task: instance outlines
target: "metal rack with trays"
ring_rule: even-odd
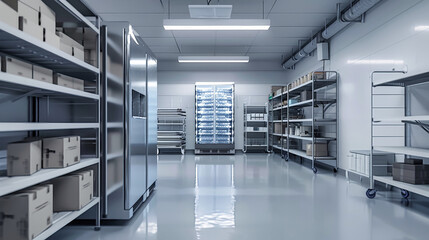
[[[429,185],[425,184],[419,185],[393,180],[391,169],[393,165],[385,166],[388,174],[380,175],[376,173],[377,166],[374,162],[374,157],[378,151],[394,154],[394,162],[403,162],[408,156],[421,158],[425,160],[429,158],[429,148],[425,141],[417,140],[411,136],[427,137],[429,122],[429,116],[427,111],[418,108],[418,105],[426,105],[426,100],[421,98],[425,94],[412,94],[418,91],[422,92],[426,91],[429,81],[429,72],[407,77],[399,78],[396,77],[407,73],[403,71],[374,71],[371,75],[371,145],[369,163],[369,174],[370,184],[369,188],[366,192],[366,196],[371,199],[376,196],[375,182],[379,182],[388,186],[392,186],[400,189],[403,198],[408,198],[411,192],[425,197],[429,197]],[[382,129],[387,127],[391,129],[388,134]],[[383,76],[389,79],[384,78],[376,80],[375,76]],[[392,97],[397,99],[392,101]],[[383,141],[378,141],[381,137]]]
[[[244,105],[244,145],[243,152],[258,151],[263,151],[268,152],[268,104],[261,106],[249,106],[245,104]]]
[[[181,109],[169,108],[158,108],[158,153],[161,153],[163,151],[175,151],[179,150],[184,155],[186,144],[186,112]]]
[[[285,94],[284,90],[287,88],[284,86],[272,86],[273,94],[269,97],[268,104],[268,152],[278,152],[284,158],[286,154],[285,150],[286,148],[284,144],[286,139],[285,139],[283,134],[284,132],[284,124],[283,120],[286,119],[286,112],[284,103],[285,99]],[[274,93],[278,91],[282,93],[276,94]],[[280,132],[278,131],[280,127]]]
[[[29,176],[10,177],[0,176],[0,197],[19,191],[74,172],[89,169],[94,170],[94,197],[90,203],[78,211],[73,211],[54,213],[51,226],[33,239],[45,239],[85,213],[95,213],[95,230],[100,229],[100,150],[100,70],[98,64],[99,58],[92,64],[78,59],[30,35],[3,22],[0,22],[0,52],[9,56],[31,64],[40,66],[51,70],[55,73],[60,73],[83,80],[85,87],[84,91],[74,89],[4,72],[0,72],[0,89],[2,97],[0,109],[4,112],[13,111],[11,115],[3,115],[0,119],[0,140],[3,147],[9,143],[22,140],[28,137],[33,138],[38,138],[77,135],[81,136],[81,162],[65,168],[53,169],[42,169]],[[94,47],[94,51],[98,52],[100,45],[99,27],[100,25],[99,18],[79,0],[63,0],[53,1],[43,0],[56,14],[56,25],[60,26],[72,24],[76,28],[85,28],[93,32],[91,39],[85,39],[85,43]],[[1,151],[0,163],[6,159],[7,150]],[[8,166],[2,163],[2,168]],[[85,16],[80,12],[85,12]]]

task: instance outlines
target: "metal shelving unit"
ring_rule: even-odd
[[[173,108],[158,108],[158,153],[161,153],[163,151],[180,151],[182,155],[185,153],[186,141],[186,111],[181,109]]]
[[[318,71],[324,75],[323,79],[315,77],[315,73],[313,72],[310,79],[306,82],[292,88],[290,83],[283,92],[270,98],[268,103],[269,113],[269,150],[277,152],[287,161],[293,157],[297,157],[301,160],[306,159],[311,161],[313,171],[317,174],[316,162],[333,167],[334,171],[338,170],[337,152],[338,126],[337,122],[338,116],[338,107],[337,103],[338,95],[338,73],[331,71],[326,71],[322,72]],[[314,143],[327,143],[329,147],[329,156],[319,157],[314,157]],[[311,134],[307,135],[291,134],[291,129],[297,126],[304,126],[311,127]],[[300,96],[302,92],[309,92],[316,98],[306,99],[301,101]],[[306,143],[311,144],[312,151],[312,155],[307,155],[306,151],[303,149]],[[319,131],[315,131],[316,126]]]
[[[195,154],[235,154],[234,117],[235,96],[234,83],[220,82],[214,83],[196,83],[195,86],[196,128],[196,137]]]
[[[59,73],[85,80],[85,91],[68,88],[28,78],[0,72],[0,91],[3,96],[0,107],[2,112],[14,112],[12,114],[0,116],[0,134],[1,144],[4,148],[8,143],[22,140],[28,137],[35,138],[75,135],[81,136],[81,159],[80,163],[64,168],[56,169],[43,169],[29,176],[10,177],[0,176],[0,197],[34,186],[67,174],[86,169],[92,169],[94,173],[94,199],[87,205],[78,211],[54,213],[52,225],[33,239],[45,239],[85,213],[95,213],[94,219],[96,220],[95,229],[99,230],[100,226],[100,148],[100,71],[98,63],[94,66],[76,58],[40,40],[5,23],[0,22],[0,52],[23,61],[50,69],[55,73]],[[56,12],[58,26],[73,24],[77,28],[91,29],[95,34],[91,44],[95,47],[94,51],[98,51],[100,46],[99,25],[99,19],[92,11],[85,11],[85,18],[76,7],[84,8],[85,4],[77,0],[59,0],[55,1],[43,0],[46,4]],[[5,161],[4,157],[0,155],[0,161]]]
[[[244,111],[244,145],[243,152],[258,151],[263,151],[268,152],[268,104],[261,106],[247,106],[245,103],[243,107]]]
[[[302,159],[311,160],[313,173],[317,173],[316,162],[333,167],[335,173],[338,168],[337,153],[338,125],[337,121],[338,117],[338,76],[337,72],[329,71],[318,71],[317,74],[313,72],[309,81],[292,88],[291,83],[288,87],[286,98],[288,103],[295,102],[287,106],[287,159],[288,161],[292,156],[299,157],[302,163]],[[315,144],[327,144],[328,148],[328,156],[315,156]],[[311,134],[297,134],[296,130],[300,129],[306,127],[311,127]],[[305,144],[311,144],[311,148],[312,154],[310,155],[303,149],[307,147]],[[301,99],[301,93],[311,94],[309,99]],[[291,133],[291,128],[295,128],[295,135]]]
[[[410,136],[419,132],[429,133],[428,129],[429,125],[429,114],[426,116],[424,110],[418,110],[412,107],[420,102],[419,95],[413,96],[410,91],[427,86],[429,82],[429,73],[425,73],[408,77],[396,79],[398,75],[406,74],[406,72],[400,71],[376,71],[371,74],[371,146],[369,166],[369,170],[370,186],[366,193],[368,198],[374,198],[376,195],[375,182],[379,182],[388,185],[401,189],[401,196],[407,199],[412,192],[422,196],[429,197],[429,185],[416,185],[393,180],[390,169],[393,166],[388,166],[387,176],[376,176],[374,173],[374,158],[376,150],[394,154],[396,162],[401,162],[408,157],[416,157],[425,159],[429,158],[429,148],[421,145],[421,141],[415,140]],[[381,76],[395,78],[394,80],[376,80],[375,76]],[[384,133],[379,129],[387,126],[391,129],[388,134]],[[403,101],[391,101],[392,96],[403,100]],[[384,141],[378,141],[381,137]],[[391,105],[395,102],[398,105]],[[425,99],[422,104],[426,104]],[[384,116],[391,116],[390,118]]]

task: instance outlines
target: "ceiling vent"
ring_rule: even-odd
[[[201,19],[201,18],[210,19],[227,19],[231,18],[232,6],[233,5],[188,5],[190,14],[191,19],[192,18],[196,18]]]

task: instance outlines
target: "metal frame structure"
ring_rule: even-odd
[[[248,106],[245,104],[243,105],[244,117],[244,137],[243,152],[252,151],[263,150],[267,153],[269,151],[268,147],[269,135],[268,137],[268,103],[263,106]],[[263,135],[265,139],[265,144],[249,144],[247,141],[253,137],[250,135],[258,135],[258,138],[262,138],[259,136]],[[255,113],[261,113],[261,109],[263,109],[262,114],[264,114],[266,120],[254,120],[248,121],[248,114]],[[259,125],[255,127],[265,127],[267,128],[267,131],[248,131],[247,128],[250,125]],[[252,113],[252,109],[254,109]]]
[[[270,108],[270,115],[274,115],[275,111],[280,111],[280,120],[270,120],[270,127],[275,123],[281,123],[283,129],[283,124],[286,123],[287,132],[283,134],[277,134],[270,132],[272,138],[279,137],[282,145],[283,145],[283,139],[286,139],[286,146],[279,146],[274,145],[274,140],[271,141],[270,148],[279,150],[281,155],[286,161],[290,160],[292,156],[298,157],[302,163],[304,158],[312,162],[312,171],[317,174],[316,162],[331,166],[335,172],[338,170],[338,162],[337,158],[338,154],[338,112],[338,73],[334,71],[316,71],[323,72],[327,77],[324,79],[314,79],[314,71],[311,75],[311,80],[296,87],[292,88],[290,83],[287,87],[287,90],[280,94],[273,97],[269,102],[273,107],[275,99],[280,98],[281,103],[285,98],[288,104],[275,108]],[[335,155],[327,157],[314,157],[314,143],[318,142],[336,142]],[[312,133],[311,137],[290,136],[290,127],[293,125],[301,125],[304,123],[311,123]],[[316,137],[315,130],[315,126],[321,125],[335,125],[335,137]],[[302,147],[302,141],[309,141],[312,145],[312,155],[308,156],[304,151],[292,148],[290,143],[292,139],[301,142]],[[315,99],[316,92],[324,88],[333,86],[335,89],[335,98],[323,99]],[[311,108],[311,118],[299,119],[291,119],[291,109],[301,109],[303,112],[305,108]],[[312,99],[291,104],[289,100],[300,95],[304,91],[311,91]],[[326,111],[331,108],[335,108],[335,118],[325,118]],[[321,106],[322,108],[322,118],[316,118],[314,110]],[[283,109],[286,109],[286,117],[284,117]],[[336,161],[333,165],[328,162]]]
[[[18,96],[13,99],[2,99],[6,103],[12,103],[22,98],[28,98],[28,121],[0,122],[0,133],[18,137],[26,136],[31,137],[60,136],[72,134],[83,135],[81,146],[86,142],[82,152],[82,158],[80,163],[65,168],[55,169],[43,169],[30,176],[14,177],[0,177],[0,196],[4,196],[67,174],[86,169],[91,169],[95,172],[94,187],[94,199],[87,205],[78,211],[74,211],[54,213],[52,225],[34,239],[46,239],[72,221],[83,215],[94,213],[95,225],[95,231],[100,229],[100,144],[101,139],[100,126],[100,95],[101,91],[100,84],[100,72],[99,59],[97,59],[96,66],[91,65],[72,56],[54,47],[0,21],[0,38],[4,41],[0,42],[0,52],[63,74],[82,79],[90,86],[85,86],[86,92],[60,86],[6,73],[0,73],[0,88]],[[72,23],[78,28],[88,28],[95,32],[95,51],[99,52],[100,44],[100,19],[79,0],[73,0],[67,1],[63,0],[53,1],[44,0],[45,3],[57,13],[57,24]],[[68,116],[73,122],[65,122],[61,120],[65,116],[41,114],[49,111],[51,102],[59,99],[68,100],[71,109],[77,106],[91,106],[96,112],[84,110],[80,113],[94,120],[90,122],[82,122]],[[85,9],[85,13],[81,13],[81,9]]]
[[[375,75],[393,74],[391,75],[408,73],[404,71],[373,71],[370,76],[371,82],[371,145],[369,167],[370,188],[366,192],[366,196],[371,199],[376,196],[375,181],[401,189],[401,194],[404,199],[408,198],[411,191],[422,196],[429,197],[429,185],[415,185],[393,180],[392,176],[374,176],[373,171],[373,158],[375,154],[375,151],[382,151],[397,155],[401,155],[405,157],[412,156],[424,158],[429,158],[429,149],[412,147],[410,135],[411,129],[411,125],[415,125],[419,126],[428,134],[428,129],[429,115],[415,116],[411,116],[411,104],[409,91],[409,87],[415,86],[421,84],[425,84],[429,83],[429,73],[424,73],[408,77],[377,83],[375,80]],[[404,110],[403,116],[392,118],[384,118],[376,119],[374,115],[374,98],[377,94],[374,93],[374,89],[378,87],[384,87],[403,88],[404,102],[403,106],[396,107]],[[400,125],[404,126],[404,146],[375,146],[374,139],[376,136],[374,132],[374,128],[381,124]]]
[[[283,102],[283,96],[287,93],[282,91],[282,93],[276,95],[269,98],[268,105],[268,136],[269,140],[268,143],[269,147],[268,148],[269,152],[273,152],[280,151],[280,156],[284,157],[283,150],[285,149],[281,146],[275,145],[275,139],[278,138],[281,145],[283,143],[283,139],[284,135],[283,134],[279,134],[274,132],[274,125],[279,123],[283,125],[283,110],[285,106],[280,105],[280,106],[275,107],[278,100],[280,100],[279,104]],[[280,114],[280,119],[278,119],[274,120],[274,117],[278,114]],[[274,86],[272,87],[282,88],[282,89],[287,86]]]
[[[181,109],[173,108],[158,108],[158,154],[164,151],[175,151],[179,150],[183,154],[185,153],[186,141],[186,111]]]

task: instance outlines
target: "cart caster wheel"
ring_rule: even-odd
[[[335,167],[333,170],[334,173],[337,173],[338,171],[337,167],[336,169]]]
[[[101,227],[94,227],[94,231],[100,231],[101,229]]]
[[[405,190],[402,189],[401,192],[401,196],[406,199],[407,199],[410,195],[409,191]]]
[[[376,190],[374,189],[368,189],[366,192],[366,196],[370,199],[371,199],[375,198],[376,194]]]
[[[314,173],[315,174],[316,174],[318,170],[316,169],[318,168],[313,167],[312,169]]]
[[[285,161],[289,161],[289,157],[288,159],[286,156]]]

